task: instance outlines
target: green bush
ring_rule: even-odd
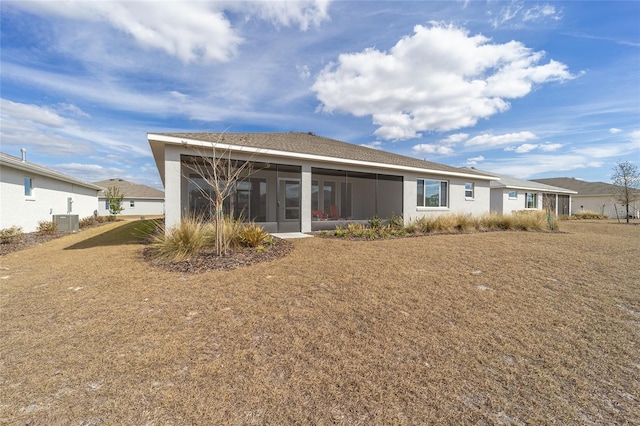
[[[22,228],[18,226],[14,226],[0,230],[0,244],[7,244],[19,242],[23,238],[24,234]]]
[[[403,229],[404,227],[404,221],[402,216],[397,215],[393,212],[392,215],[387,221],[387,225],[391,228],[395,230]]]
[[[242,227],[243,228],[239,231],[239,235],[240,245],[247,247],[258,247],[263,246],[263,244],[269,235],[262,226],[258,225],[252,222]]]
[[[56,233],[58,231],[56,223],[52,221],[42,220],[43,221],[38,221],[38,226],[37,233],[41,235],[52,235]]]
[[[375,229],[380,229],[383,225],[383,220],[376,215],[373,216],[373,217],[369,219],[368,223],[370,228]]]
[[[160,259],[165,259],[173,261],[185,260],[214,241],[215,232],[211,224],[197,219],[184,219],[175,227],[166,232],[164,226],[158,226],[156,233],[151,239],[150,247],[153,257]]]

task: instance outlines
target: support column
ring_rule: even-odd
[[[301,194],[300,203],[301,225],[301,232],[311,232],[311,186],[312,182],[311,173],[311,166],[307,165],[303,165],[301,168]]]
[[[180,155],[179,149],[175,147],[166,145],[165,148],[165,230],[166,231],[180,224],[181,217],[182,181]]]

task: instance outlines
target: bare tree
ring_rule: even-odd
[[[225,230],[225,224],[224,205],[226,200],[236,192],[237,183],[247,177],[254,172],[254,163],[250,160],[238,160],[232,159],[232,151],[228,148],[221,148],[215,141],[208,141],[203,147],[194,149],[195,155],[183,163],[186,170],[183,176],[196,187],[198,191],[214,208],[213,217],[215,232],[215,251],[217,256],[226,255],[229,244]],[[204,185],[190,177],[190,172],[194,173],[197,177],[202,179]],[[233,217],[233,211],[229,215]]]
[[[613,169],[613,173],[611,179],[613,184],[617,187],[614,196],[615,200],[625,207],[626,215],[626,222],[629,223],[630,207],[635,201],[640,200],[640,175],[637,166],[628,161],[618,162]]]

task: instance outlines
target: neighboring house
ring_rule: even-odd
[[[573,178],[563,177],[557,178],[537,179],[533,181],[547,184],[561,186],[578,192],[573,197],[574,201],[572,205],[571,212],[573,214],[589,211],[604,214],[611,218],[624,217],[626,213],[626,209],[620,202],[616,200],[615,195],[620,188],[614,185],[602,182],[589,182]],[[631,215],[640,219],[640,200],[637,200],[630,205],[629,211]],[[634,191],[640,195],[640,191]]]
[[[116,187],[124,197],[121,205],[124,208],[120,214],[123,215],[151,216],[164,214],[164,193],[157,189],[145,185],[135,184],[118,178],[95,182],[94,184],[104,189],[98,193],[99,201],[98,213],[101,215],[110,215],[109,203],[106,197],[107,189],[110,187]]]
[[[77,215],[81,218],[93,215],[98,206],[97,193],[101,188],[36,164],[26,161],[26,154],[23,150],[21,159],[4,153],[0,153],[0,230],[18,225],[25,232],[33,232],[37,230],[39,221],[51,221],[54,215]]]
[[[178,224],[182,218],[194,216],[212,217],[214,211],[206,192],[211,190],[199,176],[189,171],[188,164],[200,161],[201,156],[211,152],[213,143],[217,150],[233,160],[251,161],[255,170],[241,181],[225,206],[226,211],[259,223],[269,232],[305,232],[334,228],[349,221],[365,221],[373,217],[388,218],[395,214],[404,218],[405,223],[419,217],[449,213],[482,214],[489,211],[490,203],[489,181],[498,179],[472,170],[452,167],[317,136],[312,133],[192,133],[148,134],[148,140],[165,188],[165,220],[168,229]],[[204,189],[204,195],[198,186]]]
[[[519,179],[512,177],[489,172],[481,172],[500,178],[496,181],[491,181],[490,186],[491,198],[490,203],[492,212],[503,214],[510,214],[515,211],[524,210],[545,210],[548,208],[557,215],[568,215],[571,210],[571,206],[572,202],[571,197],[577,193],[576,191],[533,181]]]

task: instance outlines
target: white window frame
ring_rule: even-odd
[[[469,200],[473,200],[475,196],[475,184],[472,182],[465,182],[465,199]]]
[[[129,207],[131,208],[135,208],[135,200],[130,200],[129,203]]]
[[[518,191],[512,190],[514,191],[508,191],[508,199],[512,200],[516,200],[518,197]],[[514,194],[513,196],[511,195]]]
[[[525,209],[537,209],[538,207],[538,195],[539,194],[535,193],[526,192],[525,195]],[[529,201],[530,197],[532,197],[533,205],[531,208],[529,205]]]
[[[449,181],[445,180],[436,179],[419,178],[417,181],[416,190],[421,183],[423,189],[422,194],[421,201],[419,201],[416,196],[417,207],[423,209],[441,209],[449,207]],[[438,186],[438,206],[427,206],[427,182],[430,182],[432,185],[437,182]],[[446,193],[443,198],[442,189],[444,184]]]
[[[34,196],[34,187],[33,183],[34,179],[33,178],[29,176],[25,176],[24,179],[24,192],[25,198],[30,199],[36,198]]]

